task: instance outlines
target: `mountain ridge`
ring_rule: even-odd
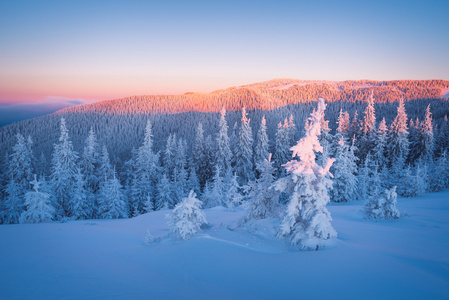
[[[346,101],[351,102],[364,102],[369,96],[372,91],[376,103],[392,103],[402,98],[406,101],[420,99],[444,99],[449,96],[449,80],[394,80],[390,81],[358,80],[336,81],[304,80],[284,78],[279,78],[271,80],[213,91],[209,93],[201,93],[191,92],[175,95],[139,95],[102,101],[63,109],[55,113],[72,113],[95,112],[118,114],[178,113],[191,111],[206,112],[219,112],[223,106],[228,110],[236,111],[245,107],[249,110],[257,109],[268,110],[274,109],[291,104],[306,103],[315,101],[319,98],[323,98],[328,102]]]

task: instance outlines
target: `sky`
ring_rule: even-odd
[[[449,79],[449,20],[447,16],[449,1],[243,1],[200,1],[196,0],[184,1],[29,1],[0,1],[0,109],[26,103],[48,103],[48,99],[60,99],[66,105],[145,94],[178,94],[188,92],[205,92],[277,78],[292,78],[308,80],[330,80],[369,79],[380,80],[403,79]]]

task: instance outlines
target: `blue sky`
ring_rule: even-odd
[[[217,89],[283,77],[320,80],[374,79],[379,80],[402,79],[449,79],[448,1],[34,1],[18,1],[1,1],[0,6],[0,102],[9,103],[42,101],[48,97],[59,97],[89,101],[143,94],[168,94],[192,91],[207,92]]]

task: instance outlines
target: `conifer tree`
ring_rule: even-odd
[[[208,196],[206,204],[205,202],[206,207],[226,206],[225,205],[225,184],[224,179],[221,174],[222,171],[218,165],[216,166],[215,167],[215,171],[214,176],[212,180],[212,184],[211,186],[210,193]]]
[[[157,193],[156,204],[155,206],[156,210],[164,210],[169,209],[174,207],[175,203],[172,193],[172,186],[166,174],[164,173],[162,177],[157,186]]]
[[[444,151],[438,158],[436,162],[434,170],[432,175],[432,179],[430,182],[430,188],[429,186],[430,191],[436,192],[441,191],[448,187],[449,183],[449,167],[447,157],[447,151]]]
[[[135,165],[134,176],[132,186],[131,200],[132,214],[135,215],[145,212],[145,204],[147,201],[148,197],[154,195],[155,187],[158,181],[158,175],[160,171],[159,160],[159,154],[155,154],[153,151],[153,141],[152,126],[150,120],[148,120],[145,131],[144,141],[142,146],[137,151]]]
[[[356,158],[353,152],[347,144],[342,135],[338,141],[335,155],[336,160],[332,168],[333,169],[332,174],[334,175],[333,184],[333,188],[330,192],[330,197],[332,201],[337,202],[348,202],[354,200],[357,194],[357,179],[356,175],[357,169]]]
[[[273,157],[274,165],[278,172],[278,176],[283,176],[285,173],[285,169],[280,167],[285,163],[290,160],[291,157],[289,149],[290,147],[289,140],[288,127],[279,122],[275,140],[275,149]]]
[[[315,152],[321,152],[322,148],[318,141],[318,136],[321,130],[320,122],[324,115],[324,111],[326,106],[323,99],[319,99],[318,109],[311,114],[309,126],[306,131],[306,136],[299,141],[296,146],[292,147],[293,157],[298,156],[300,160],[292,160],[286,164],[286,168],[290,175],[278,181],[276,185],[279,191],[289,190],[291,196],[287,207],[287,211],[281,222],[279,234],[280,237],[288,237],[291,243],[305,250],[317,250],[325,246],[327,240],[336,237],[336,232],[330,223],[331,217],[325,205],[329,202],[328,189],[331,188],[332,182],[327,176],[330,176],[329,170],[335,159],[328,159],[324,167],[319,166],[315,160]]]
[[[114,170],[110,161],[108,150],[107,150],[106,146],[102,146],[102,153],[100,159],[99,170],[98,175],[99,173],[99,177],[100,183],[105,181],[113,177]]]
[[[387,129],[385,118],[383,118],[379,125],[377,132],[376,138],[374,144],[373,154],[373,158],[374,162],[378,165],[380,170],[384,170],[383,169],[386,163],[386,159],[385,154],[387,148],[388,136],[388,127]]]
[[[184,240],[188,240],[200,230],[202,225],[207,223],[205,216],[201,209],[201,202],[196,198],[196,194],[192,191],[190,191],[189,195],[180,202],[174,209],[172,215],[167,215],[168,223],[170,227],[172,232],[180,238]]]
[[[219,132],[216,139],[217,143],[217,148],[215,156],[215,163],[224,173],[231,169],[231,161],[232,155],[229,142],[228,131],[228,126],[225,118],[226,112],[224,106],[221,111],[221,115],[219,125]]]
[[[350,138],[349,133],[350,126],[349,122],[350,122],[349,118],[350,118],[349,114],[345,111],[344,113],[342,109],[340,109],[339,118],[338,116],[337,122],[338,126],[336,130],[337,132],[336,137],[335,137],[338,142],[342,136],[348,142]]]
[[[376,137],[376,121],[374,103],[373,91],[371,91],[371,95],[368,99],[368,104],[366,109],[364,113],[364,118],[361,125],[360,148],[361,159],[364,159],[365,155],[373,150]]]
[[[100,212],[100,216],[105,219],[127,218],[127,214],[128,216],[126,202],[122,187],[119,180],[117,179],[115,169],[113,172],[113,177],[107,180],[101,188],[100,193],[101,201]]]
[[[243,221],[244,222],[252,220],[264,219],[272,217],[279,217],[281,210],[281,206],[279,202],[279,192],[275,190],[273,186],[274,182],[274,174],[275,170],[271,161],[271,154],[267,159],[256,164],[260,175],[259,179],[250,182],[246,188],[249,200],[249,207]]]
[[[208,167],[209,169],[208,163],[209,163],[206,152],[206,148],[203,127],[201,122],[199,122],[196,131],[194,143],[192,149],[192,162],[199,180],[202,187],[208,178],[207,173]],[[200,192],[197,189],[196,192]]]
[[[87,137],[81,158],[80,163],[80,167],[86,181],[86,190],[92,195],[97,193],[99,189],[99,182],[100,180],[98,172],[99,162],[99,147],[96,136],[92,128],[91,128]],[[90,197],[91,199],[94,197]]]
[[[438,132],[438,137],[436,140],[436,154],[442,154],[444,151],[449,149],[449,123],[447,115],[446,114],[441,125]]]
[[[167,140],[166,147],[165,149],[163,159],[164,157],[164,164],[165,174],[170,178],[174,177],[173,176],[175,166],[175,162],[176,140],[176,134],[170,134]]]
[[[192,190],[197,193],[200,194],[201,188],[200,190],[200,185],[199,180],[196,173],[195,168],[192,166],[190,169],[189,175],[187,183],[187,190]]]
[[[420,145],[422,159],[428,164],[433,162],[433,157],[435,145],[434,144],[434,138],[432,120],[432,115],[430,111],[430,103],[426,110],[425,117],[421,125],[421,132],[420,130],[421,138],[421,147]]]
[[[54,206],[56,210],[56,219],[60,219],[66,217],[70,217],[74,214],[72,210],[73,204],[73,191],[76,184],[75,176],[77,172],[77,167],[76,162],[78,158],[77,152],[73,150],[73,145],[70,139],[64,118],[61,118],[60,133],[59,143],[55,144],[52,159],[52,166],[51,183],[54,199]]]
[[[234,173],[234,175],[228,180],[227,185],[226,191],[225,198],[226,205],[230,211],[234,211],[236,207],[240,206],[240,205],[244,198],[240,192],[241,188],[241,187],[238,181],[238,177],[236,173]]]
[[[366,217],[369,219],[396,219],[400,217],[400,213],[396,207],[397,201],[396,185],[393,188],[385,190],[383,195],[376,189],[375,193],[366,201],[364,209]]]
[[[26,210],[21,214],[20,219],[20,223],[38,223],[49,222],[53,219],[54,209],[49,200],[50,196],[49,194],[39,191],[40,182],[36,180],[36,175],[34,175],[34,179],[31,183],[33,186],[34,191],[28,191],[25,195],[25,202]]]
[[[254,158],[255,162],[259,162],[262,161],[268,157],[269,153],[269,141],[267,131],[266,121],[265,116],[263,116],[259,130],[257,136],[257,140],[255,148]]]
[[[404,104],[404,100],[400,99],[397,111],[397,115],[392,124],[391,124],[389,141],[388,146],[388,155],[390,158],[390,164],[392,164],[396,161],[405,161],[408,155],[409,151],[409,147],[407,117]]]
[[[252,131],[250,125],[250,119],[247,118],[247,114],[245,108],[243,108],[242,111],[241,125],[238,142],[235,155],[236,155],[236,164],[235,168],[237,174],[241,180],[241,182],[245,184],[248,180],[252,180],[254,178],[253,163],[253,140]]]
[[[76,219],[86,219],[93,218],[96,214],[97,207],[91,201],[96,199],[89,199],[87,194],[86,187],[87,184],[82,173],[79,168],[75,178],[76,180],[73,197],[73,217]]]

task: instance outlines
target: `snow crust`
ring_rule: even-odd
[[[148,213],[132,219],[70,221],[66,223],[0,225],[0,299],[449,299],[449,190],[411,199],[398,197],[398,209],[407,216],[397,220],[375,222],[364,219],[362,202],[332,203],[327,206],[333,217],[333,225],[340,235],[322,251],[299,251],[284,241],[274,238],[280,219],[269,219],[249,222],[239,228],[239,222],[245,212],[241,210],[231,212],[224,208],[204,209],[209,226],[187,241],[181,241],[171,235],[165,217],[167,210]],[[145,241],[148,229],[153,236],[153,243],[149,244]]]

